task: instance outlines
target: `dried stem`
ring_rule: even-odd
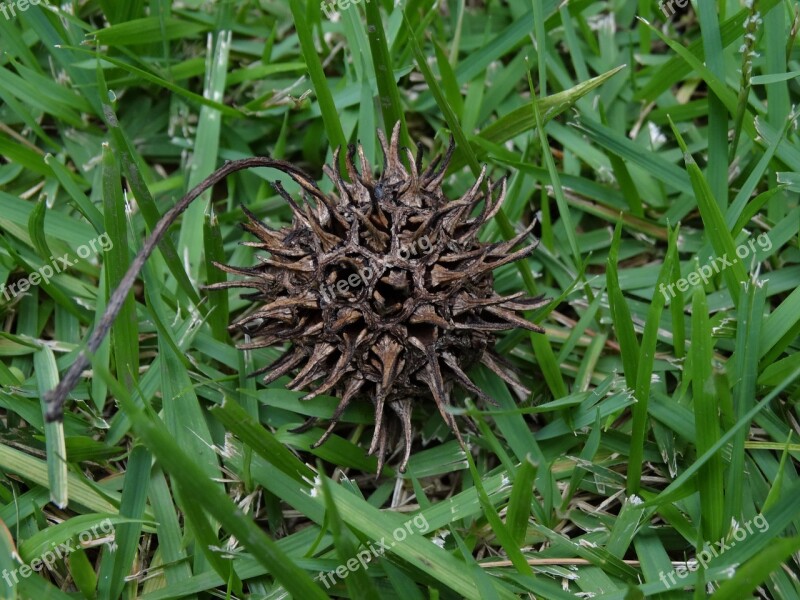
[[[263,157],[254,157],[229,162],[213,173],[189,192],[161,218],[110,298],[106,309],[99,323],[76,360],[55,388],[45,394],[47,423],[63,420],[63,409],[66,398],[78,382],[82,371],[90,365],[90,357],[98,348],[110,330],[126,298],[146,261],[172,225],[188,206],[204,192],[229,175],[240,170],[262,167],[274,168],[287,174],[307,191],[315,196],[321,194],[315,182],[304,171],[285,161]]]

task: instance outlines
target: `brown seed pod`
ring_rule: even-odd
[[[248,244],[270,253],[255,267],[216,266],[246,279],[214,284],[209,289],[249,288],[256,308],[230,326],[248,334],[253,339],[237,347],[244,349],[290,344],[281,357],[255,374],[266,373],[265,385],[287,374],[294,375],[288,389],[309,391],[306,400],[323,393],[338,396],[341,400],[316,448],[327,440],[347,406],[360,399],[373,402],[376,422],[368,454],[377,454],[380,473],[398,424],[402,434],[405,450],[399,469],[404,472],[410,454],[412,435],[411,420],[413,405],[432,400],[445,422],[461,442],[453,415],[447,411],[454,386],[460,386],[477,397],[493,403],[468,377],[465,371],[480,362],[517,387],[492,351],[494,332],[520,327],[540,333],[544,330],[515,313],[547,304],[544,298],[527,298],[522,292],[503,298],[494,292],[492,270],[530,255],[536,243],[514,250],[531,232],[533,225],[509,242],[481,243],[478,230],[498,212],[506,192],[506,179],[494,184],[485,181],[485,169],[463,197],[449,202],[440,188],[454,147],[452,140],[446,154],[422,171],[421,160],[405,148],[408,165],[401,158],[398,123],[388,143],[382,132],[378,132],[384,155],[383,173],[375,179],[361,147],[349,149],[346,159],[348,183],[339,169],[325,166],[324,172],[335,184],[336,194],[325,195],[315,185],[303,185],[307,202],[300,207],[277,182],[274,187],[294,211],[292,226],[273,231],[245,209],[249,221],[243,227],[259,240]],[[484,204],[476,217],[471,214],[481,200]],[[300,175],[301,184],[312,181],[307,175]],[[335,151],[333,165],[340,164]]]

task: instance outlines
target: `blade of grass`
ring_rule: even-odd
[[[705,293],[700,285],[694,287],[692,303],[692,320],[691,371],[685,375],[691,377],[696,431],[695,435],[697,452],[702,453],[715,445],[719,438],[719,408],[712,375],[713,342]],[[723,536],[724,501],[726,496],[723,487],[722,457],[717,453],[698,472],[698,487],[700,495],[701,515],[701,525],[704,540],[717,540]]]
[[[345,528],[330,491],[331,482],[327,478],[323,478],[320,483],[326,510],[326,521],[333,537],[337,555],[341,565],[349,565],[350,561],[356,561],[363,558],[359,551],[359,559],[356,558],[357,547],[353,540],[350,532]],[[364,568],[356,568],[351,570],[345,581],[349,594],[354,598],[363,598],[367,600],[376,600],[380,599],[380,594],[372,583]],[[366,551],[366,546],[364,551],[369,558],[372,552]],[[319,465],[319,471],[323,466]]]
[[[575,234],[575,230],[569,206],[565,198],[564,193],[552,154],[549,150],[550,147],[544,125],[531,75],[528,70],[528,82],[531,93],[531,107],[539,138],[545,163],[549,174],[560,216],[563,221],[567,239],[573,255],[574,264],[579,265],[582,261]]]
[[[736,349],[728,362],[736,376],[733,381],[734,405],[734,417],[738,422],[752,406],[756,395],[756,386],[758,378],[758,364],[749,355],[748,348],[758,347],[763,318],[767,287],[753,281],[742,285],[741,304],[737,311]],[[743,494],[744,481],[742,475],[745,469],[745,443],[749,433],[746,429],[740,429],[732,440],[731,455],[726,481],[726,509],[724,522],[728,523],[732,519],[742,520]]]
[[[651,71],[649,81],[634,93],[634,100],[642,100],[653,101],[661,94],[689,75],[693,69],[680,56],[675,56]],[[723,47],[727,47],[741,37],[744,22],[750,12],[748,8],[744,8],[723,22],[720,28],[720,35]],[[703,39],[698,39],[689,44],[687,51],[698,60],[703,52]],[[779,4],[781,0],[761,0],[759,10],[764,14]],[[654,32],[658,34],[658,30],[654,28]]]
[[[538,99],[537,102],[543,123],[546,123],[570,108],[581,98],[597,88],[619,72],[628,66],[622,65],[586,81],[580,83],[571,88]],[[532,129],[536,126],[535,120],[531,119],[531,106],[527,104],[509,112],[487,126],[478,134],[479,138],[498,144],[502,144],[515,137]],[[456,169],[468,163],[465,155],[458,153],[454,157],[451,168]]]
[[[303,57],[308,68],[311,81],[320,109],[326,133],[331,148],[340,147],[344,149],[347,145],[347,140],[344,134],[337,109],[334,103],[325,74],[314,44],[311,30],[303,13],[302,6],[299,0],[288,0]],[[345,153],[341,152],[341,165],[344,166]]]
[[[800,537],[776,540],[767,548],[756,557],[736,569],[734,576],[720,586],[716,593],[711,596],[711,600],[737,600],[752,592],[769,577],[770,573],[780,568],[784,561],[800,549]]]
[[[726,257],[732,257],[731,266],[722,271],[723,277],[726,281],[727,287],[734,304],[738,304],[740,284],[747,280],[747,276],[744,266],[738,258],[732,258],[737,256],[733,238],[728,228],[718,203],[714,199],[712,192],[699,167],[690,153],[683,139],[671,119],[670,123],[677,140],[684,154],[684,158],[700,213],[704,223],[709,240],[717,256],[721,258]]]
[[[111,135],[113,147],[120,156],[127,181],[145,220],[151,232],[155,227],[161,216],[156,204],[145,182],[143,175],[145,168],[144,162],[120,124],[113,105],[102,69],[100,67],[98,58],[97,79],[98,88],[102,98],[109,98],[109,102],[103,102],[103,117]],[[160,242],[159,248],[170,271],[181,290],[201,313],[205,315],[206,307],[200,302],[200,298],[193,286],[179,257],[172,239],[167,237]]]
[[[713,195],[721,210],[725,210],[728,202],[728,189],[727,185],[728,165],[728,113],[725,106],[715,92],[711,91],[708,97],[708,159],[706,177]],[[708,69],[724,82],[725,77],[724,58],[716,3],[701,2],[696,6],[701,28],[704,53]]]
[[[41,259],[47,262],[53,254],[48,245],[44,229],[45,216],[47,209],[47,205],[45,196],[41,196],[30,213],[28,224],[28,231],[34,248]]]
[[[514,543],[518,548],[524,546],[527,529],[527,524],[530,517],[533,494],[534,482],[537,472],[537,467],[531,460],[526,458],[516,470],[512,487],[512,493],[508,505],[506,521],[506,525]]]
[[[253,477],[274,491],[283,490],[283,500],[299,509],[311,519],[321,523],[323,518],[322,499],[316,484],[310,489],[298,486],[290,471],[294,469],[272,465],[276,457],[264,446],[255,442],[259,438],[269,439],[264,428],[252,420],[241,408],[226,400],[221,409],[214,409],[216,416],[224,419],[227,427],[248,444],[252,444],[258,456],[253,459]],[[454,590],[462,597],[479,600],[474,581],[464,579],[463,564],[450,555],[419,535],[410,535],[401,543],[397,543],[391,548],[391,552],[416,567],[425,570],[432,568],[439,572],[438,581]],[[386,511],[381,511],[337,485],[331,485],[330,491],[342,520],[350,527],[373,540],[392,539],[396,527],[401,525],[399,518]],[[462,507],[472,515],[479,511],[475,489],[464,491],[465,497],[455,497],[447,506],[441,504],[431,507],[432,512],[424,515],[430,528],[437,528],[454,520],[468,517],[460,511]],[[490,483],[493,494],[491,501],[498,502],[497,488],[500,482],[499,477]],[[494,585],[501,597],[510,600],[514,596],[499,586]],[[269,477],[263,478],[267,473],[262,466],[265,462],[270,464]],[[299,463],[297,457],[291,456],[292,461]],[[282,452],[292,454],[285,447]]]
[[[399,90],[395,80],[392,60],[387,41],[387,35],[381,17],[378,2],[367,2],[365,6],[369,44],[374,67],[385,131],[389,133],[397,122],[401,122],[401,138],[406,146],[412,147],[412,142],[409,136],[406,123]],[[413,32],[413,28],[409,28],[409,32]]]
[[[619,343],[624,375],[628,389],[635,389],[640,352],[639,345],[633,325],[630,310],[620,287],[618,273],[619,251],[621,240],[622,221],[620,219],[616,225],[606,264],[606,282],[608,297],[608,301],[615,333]]]
[[[62,509],[66,508],[69,496],[67,466],[67,456],[63,421],[55,423],[45,423],[44,428],[45,433],[47,464],[47,479],[50,492],[50,500],[57,506]],[[41,396],[49,389],[53,388],[58,382],[58,370],[53,352],[49,347],[44,346],[34,354],[34,366],[38,389]],[[42,410],[46,411],[46,405],[42,400]]]
[[[144,516],[152,461],[152,456],[146,448],[137,445],[132,450],[129,456],[125,473],[125,480],[119,512],[120,516],[128,517],[132,521],[115,526],[115,549],[112,551],[105,545],[98,576],[98,600],[112,600],[120,597],[126,584],[138,549],[142,526],[141,520]]]
[[[200,110],[192,154],[188,167],[187,190],[191,190],[213,172],[217,166],[222,120],[220,111],[204,105]],[[203,231],[204,214],[209,210],[211,190],[204,192],[199,202],[194,202],[184,213],[181,224],[177,247],[191,281],[198,281],[205,247],[208,241],[203,239],[201,244],[198,232]],[[217,34],[212,47],[212,35],[208,39],[206,70],[206,80],[204,86],[204,96],[219,101],[224,97],[231,44],[232,34],[231,30],[221,30]],[[221,6],[230,8],[230,3]]]
[[[695,460],[693,464],[667,486],[656,498],[647,501],[646,505],[659,505],[673,502],[686,495],[683,488],[689,483],[702,466],[720,450],[738,431],[751,423],[754,417],[765,408],[786,388],[800,376],[800,367],[785,378],[762,400],[755,405],[732,427],[722,435],[715,444]]]
[[[33,457],[13,448],[0,444],[0,468],[6,473],[13,473],[22,478],[48,490],[59,489],[52,486],[48,476],[48,469],[49,463]],[[114,503],[118,502],[119,494],[111,490],[105,495],[101,495],[98,491],[88,484],[84,478],[68,471],[66,477],[69,504],[75,503],[96,512],[105,513],[117,513],[117,508]]]
[[[205,98],[201,95],[190,92],[179,86],[171,83],[158,76],[152,74],[144,70],[129,64],[112,56],[106,55],[102,55],[98,59],[95,51],[79,47],[65,46],[60,46],[61,48],[72,51],[88,54],[92,60],[99,60],[106,61],[120,68],[129,72],[133,75],[160,86],[172,92],[185,98],[193,103],[203,106],[207,106],[218,111],[225,116],[240,117],[245,116],[242,112],[213,100]]]
[[[163,424],[145,413],[143,409],[137,406],[124,388],[106,371],[101,370],[98,375],[104,378],[130,420],[139,437],[153,453],[163,469],[169,473],[173,481],[182,488],[183,497],[189,499],[202,498],[204,507],[233,535],[237,538],[270,573],[295,597],[323,600],[327,597],[295,563],[262,532],[259,527],[232,502],[225,491],[207,477],[203,469],[183,451]]]
[[[113,245],[106,254],[107,290],[116,289],[123,278],[130,263],[130,254],[127,233],[126,203],[120,185],[120,176],[117,158],[108,144],[103,143],[103,200],[105,225],[110,239]],[[135,301],[132,293],[129,293],[123,303],[118,316],[111,330],[112,347],[118,376],[130,389],[138,378],[139,368],[139,343]]]
[[[632,426],[627,483],[628,495],[633,494],[639,491],[644,455],[644,446],[647,430],[648,406],[659,324],[665,301],[661,294],[655,293],[649,309],[642,338],[640,358],[636,375],[635,397],[636,401],[632,409]],[[672,272],[672,263],[677,260],[677,245],[679,226],[670,231],[667,253],[657,278],[656,291],[666,284]]]
[[[210,285],[227,280],[224,272],[215,267],[213,263],[225,264],[226,258],[218,219],[211,206],[210,213],[205,215],[203,225],[204,233],[203,237],[206,246],[204,254],[205,260],[205,285]],[[208,297],[209,307],[208,322],[216,339],[225,343],[230,343],[230,335],[227,329],[230,317],[228,294],[220,293],[209,293]]]
[[[624,557],[631,543],[638,532],[640,524],[646,520],[644,512],[642,499],[637,496],[631,496],[626,498],[609,534],[609,539],[605,549],[611,554],[620,558]]]

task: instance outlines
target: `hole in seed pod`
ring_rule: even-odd
[[[430,345],[434,340],[436,326],[425,324],[409,324],[407,326],[408,338],[416,338],[425,346]]]
[[[327,266],[323,270],[324,275],[320,287],[320,293],[327,304],[335,300],[347,303],[364,301],[372,291],[372,283],[375,279],[376,271],[371,265],[369,260],[362,258],[348,258]]]
[[[374,290],[380,295],[387,310],[392,311],[401,310],[404,303],[412,294],[412,284],[410,276],[407,272],[398,270],[392,270],[376,282]]]
[[[260,329],[264,322],[264,318],[257,318],[243,324],[242,327],[247,333],[252,333]]]
[[[331,220],[330,227],[334,235],[341,238],[346,238],[349,231],[355,219],[352,213],[348,211],[340,215],[345,219],[346,223],[343,224],[342,222],[335,218]]]

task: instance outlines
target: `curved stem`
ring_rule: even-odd
[[[318,198],[322,193],[312,178],[299,168],[285,161],[263,157],[253,157],[228,162],[196,186],[168,211],[163,215],[140,251],[130,265],[125,275],[110,297],[105,311],[98,325],[87,341],[86,346],[80,353],[56,387],[45,394],[47,423],[63,420],[63,406],[66,398],[78,382],[82,371],[90,365],[89,357],[96,351],[110,330],[126,298],[146,261],[172,225],[188,206],[204,192],[232,173],[245,169],[261,167],[275,168],[287,174],[304,189]]]

